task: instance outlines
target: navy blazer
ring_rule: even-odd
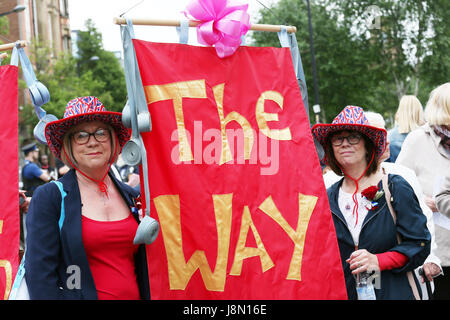
[[[382,253],[388,251],[394,251],[404,254],[409,259],[406,265],[400,268],[382,271],[380,275],[379,289],[375,289],[377,300],[387,299],[391,300],[406,299],[415,299],[407,278],[407,272],[412,271],[417,267],[423,264],[430,251],[431,236],[426,225],[426,218],[421,209],[417,198],[412,188],[402,176],[388,174],[388,184],[392,199],[392,205],[397,217],[397,221],[395,225],[384,195],[378,201],[378,207],[369,211],[363,222],[359,238],[358,249],[364,249],[373,254]],[[338,201],[339,190],[342,184],[343,178],[327,189],[330,206],[337,236],[343,270],[349,299],[357,299],[355,279],[351,273],[350,266],[346,261],[355,249],[355,245],[345,219],[339,208]],[[397,234],[401,236],[402,242],[398,245]],[[418,281],[414,276],[417,288],[420,288]],[[382,190],[382,182],[380,181],[378,187]]]
[[[75,171],[73,169],[58,180],[63,184],[63,189],[67,194],[64,199],[65,217],[61,232],[59,228],[58,223],[61,207],[61,194],[56,184],[48,183],[37,188],[32,198],[26,218],[27,233],[25,259],[25,277],[31,299],[49,299],[53,300],[80,299],[94,300],[98,299],[94,280],[88,262],[82,239],[81,210],[81,198]],[[141,299],[150,299],[150,293],[145,245],[140,245],[135,257],[135,268]],[[130,209],[135,206],[134,199],[139,193],[127,185],[116,180],[114,176],[109,175]],[[79,288],[73,278],[74,270],[79,270],[80,279]],[[137,210],[133,210],[133,215],[139,224]]]

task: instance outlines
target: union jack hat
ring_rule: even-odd
[[[82,122],[100,121],[110,125],[115,129],[120,147],[117,153],[120,153],[122,147],[130,138],[130,134],[128,130],[122,123],[122,114],[118,112],[108,112],[99,99],[93,96],[87,96],[85,97],[78,97],[68,102],[63,118],[63,119],[53,121],[48,123],[45,128],[45,135],[49,148],[57,158],[61,159],[61,151],[63,143],[63,138],[69,129]]]
[[[371,140],[372,140],[375,146],[375,158],[378,159],[384,153],[386,145],[386,139],[387,133],[385,129],[371,126],[364,113],[363,108],[356,106],[346,106],[334,119],[331,124],[317,124],[312,127],[312,134],[324,148],[326,148],[327,138],[330,133],[347,130],[357,131],[367,136]]]

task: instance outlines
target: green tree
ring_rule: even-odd
[[[400,98],[406,94],[416,95],[424,104],[427,100],[430,92],[433,88],[442,83],[448,81],[450,66],[448,55],[449,43],[449,32],[446,22],[450,13],[450,7],[447,1],[421,0],[407,0],[403,1],[391,0],[374,1],[364,0],[359,1],[345,0],[340,2],[338,10],[347,26],[353,30],[366,30],[366,31],[357,33],[357,38],[367,43],[367,47],[373,54],[373,60],[381,72],[377,74],[376,84],[383,83],[386,87],[381,91],[379,86],[372,89],[370,95],[374,102],[379,100],[384,106],[385,116],[395,113]],[[379,27],[367,31],[367,9],[374,4],[379,11]],[[326,1],[329,5],[332,1]]]
[[[311,5],[312,26],[314,32],[313,36],[319,86],[319,101],[322,111],[322,115],[332,119],[346,105],[353,104],[362,105],[368,102],[366,95],[369,85],[373,80],[373,73],[367,71],[368,67],[366,62],[370,54],[361,42],[353,39],[351,34],[345,27],[339,26],[326,7],[312,0]],[[308,89],[309,105],[314,104],[311,100],[314,95],[313,78],[309,37],[306,1],[301,0],[281,0],[270,8],[261,10],[261,16],[260,23],[293,25],[297,27],[296,37],[301,55]],[[276,34],[259,32],[252,35],[255,43],[262,46],[280,46]],[[309,113],[312,117],[312,109]]]
[[[127,94],[124,73],[120,64],[114,53],[107,51],[103,49],[101,33],[96,29],[92,20],[88,19],[85,24],[87,31],[79,31],[77,44],[78,48],[78,54],[77,61],[80,74],[84,74],[91,71],[93,79],[103,83],[103,87],[92,90],[91,94],[98,96],[101,101],[113,111],[121,111],[126,103]]]
[[[388,121],[397,108],[399,99],[403,94],[415,94],[424,103],[428,97],[430,90],[441,83],[448,81],[450,66],[448,53],[450,36],[446,21],[450,13],[450,7],[445,0],[428,0],[424,1],[410,0],[401,1],[393,0],[374,1],[370,0],[344,0],[340,1],[322,0],[311,0],[311,12],[318,73],[320,104],[326,115],[326,121],[330,121],[345,105],[356,104],[370,110],[381,112]],[[295,25],[298,31],[296,35],[303,61],[309,97],[313,97],[313,88],[306,6],[306,0],[281,0],[269,9],[262,9],[260,23],[285,24]],[[277,39],[263,33],[255,33],[254,38],[257,45],[277,45]],[[369,8],[374,4],[380,12],[380,24],[374,28],[368,14]]]
[[[343,0],[339,9],[345,18],[346,23],[351,24],[359,30],[367,30],[367,20],[356,18],[367,16],[366,11],[369,6],[377,6],[380,15],[379,26],[372,29],[370,33],[360,33],[359,37],[362,39],[370,37],[369,45],[377,51],[380,58],[378,62],[394,80],[398,98],[407,93],[418,95],[423,73],[422,71],[424,59],[428,58],[435,61],[435,54],[441,55],[443,45],[446,41],[448,48],[448,38],[449,32],[445,26],[446,18],[450,13],[450,6],[443,1],[430,0],[426,1],[409,0],[399,1],[393,0],[373,1],[363,0],[359,1]]]
[[[104,87],[104,83],[93,78],[92,71],[87,71],[79,76],[77,70],[77,60],[69,53],[61,54],[58,58],[54,60],[50,58],[50,48],[43,45],[42,42],[34,42],[31,47],[31,55],[30,59],[35,67],[36,78],[46,86],[50,94],[50,101],[41,107],[49,114],[52,114],[59,118],[63,117],[67,102],[75,97],[87,95],[90,95],[92,91],[101,91]],[[31,104],[26,104],[21,112],[21,124],[29,127],[28,131],[32,130],[38,119]],[[20,88],[27,89],[26,83],[20,79],[19,84]]]
[[[434,40],[430,45],[428,49],[430,54],[424,57],[419,73],[419,75],[422,79],[426,79],[419,88],[419,96],[422,97],[427,98],[432,89],[441,84],[449,81],[450,77],[450,29],[447,21],[450,14],[450,6],[447,0],[437,0],[429,2],[430,9],[433,13],[433,19],[429,19],[432,26]]]
[[[7,17],[5,16],[1,17],[0,18],[0,35],[7,35],[9,32],[9,22]]]
[[[37,79],[46,86],[50,94],[50,101],[41,107],[49,114],[53,114],[59,119],[63,117],[67,102],[75,97],[91,95],[97,96],[110,111],[121,111],[126,102],[126,87],[124,74],[119,62],[113,53],[103,50],[101,34],[96,30],[91,21],[86,21],[87,31],[81,31],[78,46],[80,55],[76,58],[70,53],[61,53],[57,58],[51,58],[50,49],[43,42],[37,41],[32,44],[30,60],[32,62]],[[32,105],[28,104],[20,112],[20,123],[31,138],[32,131],[38,120]],[[27,89],[25,81],[19,81],[20,88]],[[99,59],[91,59],[95,56]]]

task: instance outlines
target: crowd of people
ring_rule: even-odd
[[[330,124],[316,124],[312,129],[312,134],[325,150],[323,175],[338,240],[348,299],[361,299],[359,283],[362,276],[371,272],[379,272],[380,285],[372,291],[375,299],[418,299],[423,298],[450,299],[450,214],[450,83],[445,83],[432,91],[424,111],[417,97],[405,96],[400,101],[393,129],[386,132],[384,117],[357,106],[346,106]],[[107,111],[97,97],[81,97],[69,101],[63,119],[46,124],[46,137],[49,148],[62,165],[54,169],[48,165],[48,158],[43,154],[37,166],[38,154],[36,144],[23,147],[26,162],[22,171],[25,191],[31,199],[27,210],[26,229],[25,277],[31,299],[150,299],[145,245],[133,245],[133,238],[139,223],[139,177],[135,169],[115,165],[124,144],[130,138],[128,130],[123,126],[120,113]],[[81,282],[79,287],[69,289],[67,267],[74,264],[81,268]],[[424,283],[433,283],[434,293],[425,289]],[[59,189],[55,183],[46,183],[53,179],[59,181],[64,188]],[[125,184],[120,173],[121,169],[127,177]]]

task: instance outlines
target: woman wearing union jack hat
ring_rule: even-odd
[[[426,218],[422,211],[412,188],[401,176],[389,174],[387,178],[391,204],[396,214],[396,221],[391,213],[386,199],[382,181],[384,174],[379,167],[380,159],[386,149],[386,130],[370,125],[361,106],[346,106],[331,124],[316,124],[312,129],[313,136],[321,143],[325,151],[325,162],[337,175],[344,177],[327,189],[328,196],[340,251],[342,265],[349,299],[414,299],[420,298],[419,286],[414,274],[409,272],[422,265],[430,251],[430,234],[426,226]],[[359,285],[364,277],[373,280],[376,276],[375,285],[371,284],[364,287]]]
[[[109,170],[130,137],[129,133],[122,123],[120,113],[107,111],[96,97],[89,96],[74,99],[68,102],[63,119],[51,122],[46,125],[45,134],[48,145],[54,155],[72,169],[59,180],[62,184],[62,191],[54,182],[36,188],[27,215],[27,244],[25,258],[25,277],[31,299],[114,299],[129,300],[150,299],[146,253],[144,245],[134,245],[133,241],[139,222],[137,206],[137,191],[115,179],[114,175],[109,174]]]

